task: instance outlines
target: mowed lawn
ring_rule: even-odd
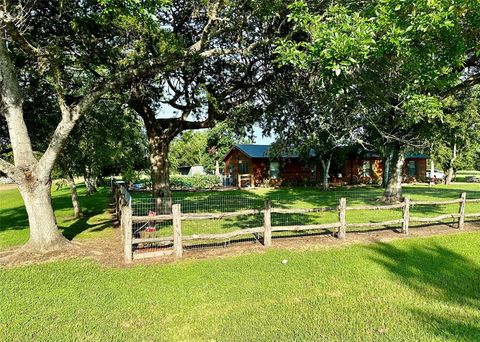
[[[0,270],[0,341],[126,341],[423,341],[480,341],[480,232],[466,232],[453,235],[406,239],[386,244],[360,244],[341,247],[320,248],[316,250],[288,251],[273,248],[267,252],[235,257],[180,261],[167,265],[155,264],[118,268],[103,267],[88,261],[66,261]]]
[[[109,213],[110,191],[106,188],[100,188],[100,191],[91,195],[87,195],[86,190],[84,186],[79,186],[79,194],[81,205],[85,215],[80,219],[74,219],[69,187],[58,190],[57,191],[55,185],[52,190],[52,200],[59,227],[64,235],[69,239],[97,237],[106,237],[111,236],[113,232],[111,220],[111,213]],[[0,249],[25,243],[28,239],[28,220],[26,211],[21,197],[17,189],[3,190],[0,184]]]

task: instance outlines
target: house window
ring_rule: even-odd
[[[364,160],[362,163],[360,173],[362,174],[359,176],[364,177],[371,177],[372,173],[372,164],[370,160]]]
[[[408,175],[412,177],[414,177],[416,174],[416,164],[415,160],[412,160],[408,162]]]
[[[270,176],[272,179],[276,179],[280,177],[279,162],[270,162]]]
[[[249,173],[248,168],[248,162],[247,162],[240,160],[239,161],[239,174],[247,174]]]

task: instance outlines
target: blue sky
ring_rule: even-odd
[[[264,137],[261,130],[258,126],[254,126],[254,138],[255,144],[258,144],[262,145],[266,144],[266,145],[270,144],[274,142],[274,138],[270,137]]]

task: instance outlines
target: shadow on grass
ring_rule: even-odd
[[[407,285],[418,293],[430,300],[439,302],[442,307],[443,303],[454,306],[457,313],[458,307],[469,308],[477,312],[480,308],[480,266],[475,262],[457,253],[439,245],[411,247],[405,250],[397,248],[393,245],[382,243],[369,248],[377,253],[373,260],[384,267],[403,284]],[[480,326],[467,322],[474,320],[465,309],[461,309],[462,314],[453,316],[443,315],[435,311],[435,306],[432,302],[432,310],[411,309],[414,315],[431,327],[439,337],[454,338],[459,338],[467,340],[480,340]]]
[[[102,220],[93,224],[89,224],[88,220],[97,215],[103,214],[109,207],[109,202],[110,194],[108,188],[100,188],[98,192],[90,195],[86,195],[86,190],[84,185],[79,185],[78,188],[82,210],[86,216],[69,225],[72,220],[73,209],[70,194],[70,190],[67,188],[52,191],[52,203],[58,223],[59,229],[63,230],[63,235],[71,240],[79,234],[87,230],[93,232],[100,231],[112,226],[110,220]],[[28,217],[22,201],[21,205],[5,209],[0,209],[0,231],[17,230],[23,230],[28,228]],[[20,198],[20,194],[17,192],[11,194],[17,202]]]
[[[72,225],[68,226],[59,226],[59,228],[62,232],[62,233],[68,240],[72,240],[78,235],[85,231],[89,230],[89,232],[98,232],[108,228],[112,227],[112,222],[108,220],[95,223],[96,224],[89,224],[88,221],[92,216],[85,216],[76,220]]]

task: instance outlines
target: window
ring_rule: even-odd
[[[278,162],[270,162],[270,178],[275,179],[279,178],[280,175],[279,164]]]
[[[239,174],[247,174],[249,173],[248,168],[248,162],[247,162],[240,160],[239,161]]]
[[[360,176],[363,177],[371,177],[372,173],[372,164],[370,160],[364,160],[362,163],[360,171]]]
[[[416,174],[416,161],[414,160],[412,160],[408,162],[408,175],[412,177],[414,177]]]

